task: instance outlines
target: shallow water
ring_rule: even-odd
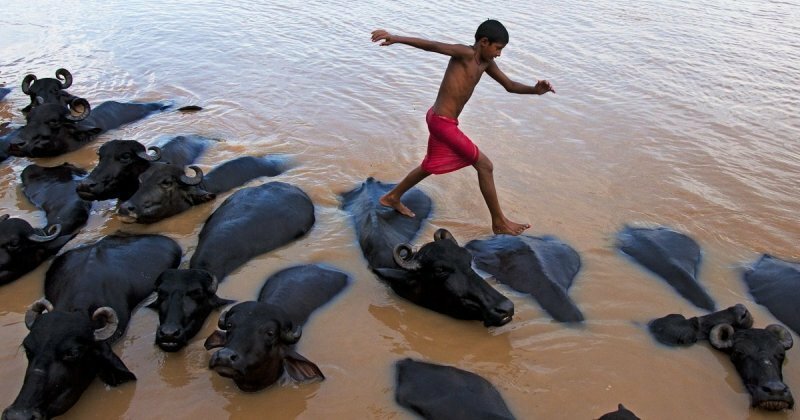
[[[184,352],[166,355],[153,345],[157,316],[146,308],[137,312],[116,351],[139,381],[112,389],[96,381],[64,418],[413,418],[393,401],[393,362],[407,356],[471,370],[494,382],[518,418],[596,418],[622,403],[643,418],[800,418],[794,411],[774,416],[751,410],[747,393],[728,359],[705,345],[673,350],[656,345],[641,326],[650,319],[677,312],[692,316],[701,313],[662,282],[638,268],[613,248],[614,236],[625,224],[665,225],[693,236],[705,251],[699,279],[721,307],[745,302],[760,328],[777,320],[751,300],[739,270],[765,252],[786,259],[800,259],[797,185],[800,178],[800,86],[800,3],[793,1],[528,2],[487,10],[484,2],[374,2],[364,6],[346,2],[174,2],[116,1],[97,3],[25,2],[10,0],[0,16],[0,84],[16,88],[0,105],[0,121],[23,122],[20,110],[28,101],[17,87],[27,72],[49,78],[59,66],[71,70],[75,80],[70,92],[97,104],[105,100],[173,100],[178,105],[201,105],[205,110],[192,114],[164,113],[110,132],[78,152],[34,162],[47,166],[67,161],[90,169],[96,162],[95,152],[104,141],[119,137],[156,145],[177,134],[198,134],[219,139],[198,162],[204,170],[238,155],[292,154],[299,166],[276,178],[302,187],[315,202],[317,222],[308,237],[258,258],[232,274],[220,287],[220,296],[241,300],[254,299],[265,277],[293,263],[324,262],[350,273],[354,282],[340,297],[314,314],[297,349],[320,366],[328,380],[313,385],[283,385],[248,395],[206,368],[209,357],[202,344],[216,324],[216,313]],[[512,37],[498,64],[511,78],[525,83],[548,78],[559,93],[540,97],[509,94],[486,76],[461,116],[461,127],[493,161],[501,203],[511,219],[532,223],[531,235],[555,235],[579,251],[584,265],[570,293],[588,320],[579,328],[554,323],[531,298],[495,284],[517,306],[511,324],[486,330],[480,323],[454,320],[403,301],[368,271],[338,197],[370,176],[395,183],[423,158],[427,133],[423,115],[433,102],[447,58],[400,45],[382,48],[370,42],[370,31],[377,28],[449,42],[470,43],[476,26],[489,15],[505,23]],[[490,234],[488,216],[472,169],[426,179],[419,187],[433,198],[436,209],[417,242],[427,242],[438,227],[448,228],[462,243]],[[0,291],[0,404],[9,406],[19,390],[27,363],[19,345],[26,332],[22,318],[27,305],[41,295],[46,264]],[[113,202],[95,203],[89,224],[67,249],[117,231],[160,232],[179,241],[188,263],[204,220],[225,197],[151,226],[124,225],[113,216]],[[32,160],[12,158],[0,164],[0,210],[40,225],[44,217],[19,191],[19,174]],[[800,357],[795,349],[788,351],[783,379],[800,393]]]

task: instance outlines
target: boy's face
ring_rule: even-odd
[[[483,37],[479,42],[480,47],[481,45],[481,54],[483,59],[490,61],[501,56],[501,52],[506,45],[505,43],[495,42],[489,42],[488,38]]]

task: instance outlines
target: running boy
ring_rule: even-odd
[[[505,27],[497,20],[486,20],[478,28],[475,34],[475,44],[471,46],[459,44],[449,44],[418,38],[398,36],[381,29],[372,32],[372,42],[383,41],[380,45],[385,46],[399,43],[450,56],[449,63],[440,86],[436,101],[427,113],[426,118],[430,135],[428,140],[427,153],[421,164],[415,168],[398,184],[379,200],[382,205],[389,206],[406,216],[413,217],[414,213],[400,201],[404,193],[431,174],[445,174],[471,165],[477,170],[480,190],[491,214],[493,233],[518,235],[529,228],[529,224],[516,223],[506,218],[500,207],[494,183],[492,163],[458,127],[458,118],[484,72],[488,74],[509,92],[521,94],[543,94],[555,91],[547,80],[539,80],[533,87],[510,80],[499,68],[494,60],[501,55],[501,51],[510,39]]]

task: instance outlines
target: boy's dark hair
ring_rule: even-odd
[[[507,44],[509,41],[509,35],[505,27],[497,20],[488,19],[479,25],[475,34],[475,41],[478,42],[483,38],[487,38],[490,43],[496,43]]]

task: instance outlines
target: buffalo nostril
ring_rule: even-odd
[[[782,396],[786,395],[788,391],[788,387],[784,383],[780,382],[771,382],[762,386],[762,391],[767,394],[773,396]]]
[[[176,338],[180,336],[181,332],[182,331],[180,327],[174,326],[162,326],[159,330],[160,333],[162,337],[169,338]]]

